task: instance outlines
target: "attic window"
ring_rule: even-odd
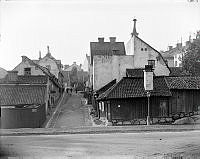
[[[147,48],[145,48],[145,51],[147,51]]]
[[[143,51],[143,48],[141,48],[141,51]]]
[[[31,68],[29,66],[28,68],[24,68],[24,75],[31,75]]]

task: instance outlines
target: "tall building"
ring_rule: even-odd
[[[149,64],[153,65],[155,76],[169,76],[170,70],[166,62],[160,53],[154,48],[137,36],[139,35],[136,30],[136,19],[134,19],[134,25],[130,40],[129,40],[125,51],[125,47],[124,42],[116,42],[116,37],[111,37],[109,42],[104,42],[104,38],[98,38],[98,42],[90,42],[90,66],[89,70],[90,78],[90,86],[95,90],[97,90],[111,81],[115,79],[118,81],[122,79],[122,78],[126,76],[126,69],[132,69],[139,68],[144,69],[145,65]],[[126,55],[126,51],[127,53],[129,55]]]

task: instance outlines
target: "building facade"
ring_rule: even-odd
[[[56,104],[60,98],[62,94],[62,88],[59,84],[58,81],[48,74],[44,72],[44,75],[18,75],[18,71],[8,71],[6,77],[0,80],[0,93],[1,111],[2,109],[1,116],[2,128],[13,128],[30,127],[34,128],[37,127],[41,127],[45,120],[46,116],[49,112]],[[39,68],[43,66],[39,66]]]
[[[47,53],[42,59],[41,56],[41,51],[39,54],[39,59],[37,60],[31,60],[31,63],[29,59],[28,61],[26,56],[22,56],[22,60],[21,63],[16,66],[13,70],[14,71],[18,71],[18,75],[23,75],[27,74],[32,75],[44,75],[44,73],[34,64],[36,64],[45,68],[49,70],[50,73],[56,77],[59,81],[61,83],[63,82],[62,67],[61,60],[56,60],[51,54],[48,45],[47,49]]]
[[[168,76],[170,73],[170,69],[168,65],[160,53],[140,38],[139,39],[138,34],[136,31],[136,19],[134,19],[134,25],[132,35],[130,39],[127,44],[126,50],[123,42],[116,42],[116,38],[111,37],[109,42],[104,42],[104,38],[99,38],[99,42],[91,42],[90,44],[91,58],[89,71],[90,77],[90,84],[93,88],[94,91],[97,90],[107,83],[115,79],[118,81],[123,78],[126,74],[126,69],[132,69],[136,68],[140,69],[144,69],[145,65],[149,64],[153,65],[154,71],[155,76]]]

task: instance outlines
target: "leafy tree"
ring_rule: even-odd
[[[186,50],[186,51],[182,60],[183,64],[183,69],[188,73],[193,76],[198,75],[200,75],[200,32],[197,32],[197,34],[196,39],[195,39],[191,42],[190,42],[189,46]]]

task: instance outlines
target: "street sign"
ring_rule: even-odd
[[[144,71],[144,87],[146,91],[154,90],[153,89],[153,72],[148,72],[150,71],[146,72],[148,71]]]

